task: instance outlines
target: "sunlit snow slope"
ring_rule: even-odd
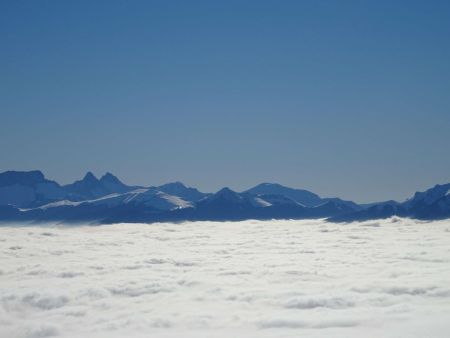
[[[450,221],[424,222],[392,218],[387,220],[344,224],[334,224],[321,221],[281,221],[201,222],[178,224],[121,224],[93,227],[29,226],[0,226],[0,337],[220,337],[448,337],[450,329]]]

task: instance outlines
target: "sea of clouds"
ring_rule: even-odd
[[[51,225],[42,226],[6,225],[0,226],[0,337],[17,338],[66,337],[264,337],[448,337],[450,330],[450,221],[428,222],[392,218],[387,220],[341,224],[328,223],[322,220],[284,221],[202,222],[176,224],[122,224],[99,226],[73,226]]]

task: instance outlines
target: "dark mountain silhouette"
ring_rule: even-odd
[[[84,200],[95,199],[114,193],[124,193],[135,189],[138,187],[131,187],[124,184],[116,177],[110,173],[106,173],[100,180],[91,172],[87,172],[83,179],[68,185],[63,186],[63,188],[68,194],[68,199],[77,201]]]
[[[334,221],[344,221],[363,220],[387,218],[393,216],[409,217],[418,219],[431,220],[450,218],[450,182],[449,184],[437,185],[423,192],[416,192],[412,198],[402,203],[391,201],[382,202],[371,205],[365,209],[354,212],[341,215],[331,218]]]
[[[180,182],[169,183],[158,187],[145,188],[127,185],[108,172],[99,179],[89,172],[80,180],[65,186],[46,179],[40,171],[21,172],[9,171],[0,174],[0,221],[6,222],[23,221],[50,221],[103,223],[124,222],[153,222],[168,221],[172,222],[208,220],[287,219],[327,218],[331,221],[342,222],[383,218],[394,216],[408,217],[428,220],[450,218],[450,184],[438,185],[423,192],[418,192],[410,199],[404,202],[388,201],[363,205],[337,198],[322,198],[315,194],[305,190],[293,189],[276,184],[265,183],[240,193],[226,187],[213,194],[203,193],[194,188],[187,187]]]
[[[108,172],[102,176],[99,181],[103,186],[109,193],[122,193],[134,190],[143,187],[135,186],[130,186],[126,185],[120,181],[117,177],[112,174]]]
[[[63,199],[66,197],[66,193],[58,183],[46,179],[41,171],[36,170],[27,172],[13,171],[7,171],[0,174],[0,205],[12,205],[23,208],[31,207],[40,205],[54,201]]]
[[[437,185],[423,192],[417,192],[412,199],[405,202],[402,206],[408,210],[412,217],[421,219],[440,218],[442,219],[450,217],[450,182],[449,184]]]
[[[310,207],[319,205],[322,203],[322,199],[317,195],[309,191],[300,189],[295,189],[283,186],[279,184],[273,183],[263,183],[245,191],[247,193],[255,195],[280,195],[288,197],[293,200],[298,202],[305,206]]]

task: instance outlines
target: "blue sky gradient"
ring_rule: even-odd
[[[241,191],[261,182],[274,182],[311,190],[323,196],[338,196],[360,202],[368,202],[392,198],[402,200],[415,191],[450,180],[450,1],[1,1],[0,6],[0,171],[40,169],[50,178],[66,183],[79,178],[89,169],[98,175],[111,171],[129,184],[154,185],[178,179],[207,192],[224,186]]]

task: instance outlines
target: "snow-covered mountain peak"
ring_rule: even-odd
[[[187,187],[183,183],[179,181],[174,181],[176,182],[170,182],[165,184],[159,187],[173,188],[182,189],[186,189]]]
[[[245,191],[245,193],[249,193],[253,195],[283,195],[303,205],[311,207],[319,205],[323,203],[322,199],[317,195],[307,190],[290,188],[276,183],[263,183]]]
[[[416,192],[413,197],[413,198],[405,202],[405,207],[411,207],[419,203],[423,203],[429,205],[433,203],[442,197],[448,194],[450,187],[450,183],[441,185],[439,184],[423,192]]]
[[[187,201],[196,202],[208,195],[197,190],[197,189],[185,186],[182,182],[176,181],[159,186],[154,188],[160,191],[164,192],[168,194],[178,196],[182,198]]]

